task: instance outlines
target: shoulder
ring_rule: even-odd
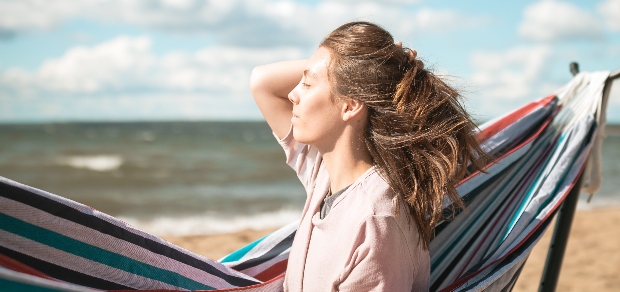
[[[344,193],[337,200],[332,207],[332,212],[342,213],[341,216],[335,216],[339,223],[346,222],[351,226],[369,224],[377,224],[381,222],[388,222],[399,229],[391,230],[391,232],[403,232],[406,236],[407,241],[417,241],[419,234],[413,218],[408,210],[406,203],[402,197],[395,193],[383,177],[379,174],[377,170],[373,167],[361,177]]]
[[[399,214],[399,210],[402,206],[402,199],[396,194],[385,180],[374,167],[373,167],[360,182],[357,190],[359,194],[356,198],[363,205],[367,208],[368,215],[390,217],[394,217],[395,214]]]
[[[392,189],[383,177],[376,170],[372,170],[360,183],[358,193],[354,198],[356,207],[363,210],[364,216],[359,224],[371,224],[386,227],[385,232],[390,232],[399,233],[403,236],[398,238],[407,242],[408,246],[418,246],[419,232],[417,226],[413,220],[415,220],[411,215],[404,199],[392,190]]]

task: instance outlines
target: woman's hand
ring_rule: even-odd
[[[408,54],[409,62],[413,61],[417,56],[417,51],[412,49],[408,49]],[[400,48],[402,49],[402,42],[398,41],[397,40],[394,44]]]
[[[300,81],[302,77],[304,68],[307,60],[292,60],[258,66],[254,68],[251,75],[250,82],[250,89],[257,105],[274,133],[281,139],[287,135],[290,129],[292,114],[292,103],[288,100],[288,95]]]

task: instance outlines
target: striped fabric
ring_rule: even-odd
[[[442,222],[436,227],[436,236],[431,243],[431,291],[498,291],[511,289],[531,249],[538,241],[565,197],[574,185],[587,160],[593,138],[597,135],[597,119],[602,89],[598,90],[608,73],[582,74],[579,82],[572,82],[557,96],[550,96],[529,104],[481,126],[480,139],[484,141],[484,149],[496,157],[484,173],[474,173],[462,181],[456,188],[468,207],[453,220]],[[12,291],[178,290],[261,291],[281,291],[289,252],[298,222],[294,222],[218,261],[200,256],[136,229],[121,221],[82,204],[0,177],[0,287]]]

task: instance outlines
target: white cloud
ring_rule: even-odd
[[[71,1],[66,0],[50,1],[26,0],[5,2],[0,0],[0,32],[18,33],[25,30],[48,29],[66,20],[77,17],[132,24],[147,28],[179,33],[204,33],[214,36],[219,43],[239,45],[270,46],[274,44],[293,44],[316,45],[324,35],[344,22],[361,19],[379,22],[395,34],[407,35],[416,32],[420,33],[455,30],[482,23],[480,19],[450,10],[437,10],[410,6],[417,1],[398,0],[386,1],[371,0],[361,1],[326,0],[311,4],[287,0],[210,0],[206,1],[192,0],[175,1],[171,0],[137,0],[133,1],[111,0]]]
[[[586,40],[599,40],[603,38],[604,34],[603,28],[595,16],[570,3],[554,1],[542,1],[529,5],[524,12],[524,18],[519,27],[519,35],[524,38],[539,41],[559,41],[585,39]]]
[[[291,28],[302,33],[312,39],[312,43],[317,43],[329,32],[345,22],[356,20],[364,20],[377,22],[385,27],[396,36],[407,36],[413,33],[432,33],[442,31],[456,30],[485,23],[488,19],[469,16],[450,10],[440,10],[425,8],[410,10],[405,9],[401,6],[378,1],[353,1],[349,2],[335,1],[323,1],[314,6],[288,1],[266,1],[262,2],[252,2],[252,10],[277,22],[282,26]]]
[[[517,47],[504,52],[475,52],[470,59],[475,71],[471,79],[475,84],[484,88],[487,95],[512,99],[521,98],[526,97],[530,92],[530,88],[533,83],[538,80],[548,58],[551,54],[551,49],[547,46],[536,46],[532,47]]]
[[[487,51],[480,51],[473,53],[470,59],[474,72],[469,79],[476,89],[476,94],[470,98],[474,108],[483,110],[482,115],[489,118],[511,110],[531,100],[550,94],[561,85],[550,82],[545,77],[552,53],[552,49],[546,45],[521,46],[499,52]]]
[[[8,31],[13,30],[48,29],[58,24],[68,17],[74,16],[80,12],[80,4],[70,5],[74,1],[56,1],[52,2],[42,1],[6,1],[0,1],[0,30]]]
[[[278,60],[298,58],[302,57],[301,50],[292,48],[252,49],[226,46],[210,47],[191,53],[172,53],[162,56],[156,56],[151,50],[151,40],[147,37],[130,37],[122,36],[89,48],[82,46],[70,49],[61,57],[45,61],[34,73],[18,69],[9,69],[0,73],[0,83],[5,89],[11,89],[16,92],[34,91],[43,92],[58,92],[88,94],[101,94],[115,92],[150,91],[225,91],[231,93],[247,90],[251,70],[253,66]]]
[[[285,59],[301,58],[303,53],[299,48],[279,47],[265,49],[245,48],[230,46],[212,46],[193,52],[174,52],[159,56],[153,52],[150,38],[121,36],[94,46],[80,46],[69,49],[61,56],[46,61],[36,70],[30,71],[14,68],[0,70],[0,121],[76,120],[173,119],[230,119],[259,118],[260,114],[250,96],[249,81],[251,69],[257,65]]]
[[[607,0],[602,2],[598,6],[598,12],[603,15],[606,21],[606,24],[609,29],[615,31],[620,31],[620,1],[616,0]]]

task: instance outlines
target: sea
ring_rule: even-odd
[[[277,228],[298,219],[305,201],[305,192],[293,171],[286,165],[284,153],[265,122],[226,122],[204,121],[197,122],[63,123],[37,124],[0,124],[0,176],[56,194],[90,206],[100,211],[119,218],[145,231],[160,236],[173,236],[227,233],[245,229]],[[608,136],[603,145],[603,185],[587,204],[587,195],[582,195],[579,205],[580,210],[620,204],[620,126],[608,126]]]

